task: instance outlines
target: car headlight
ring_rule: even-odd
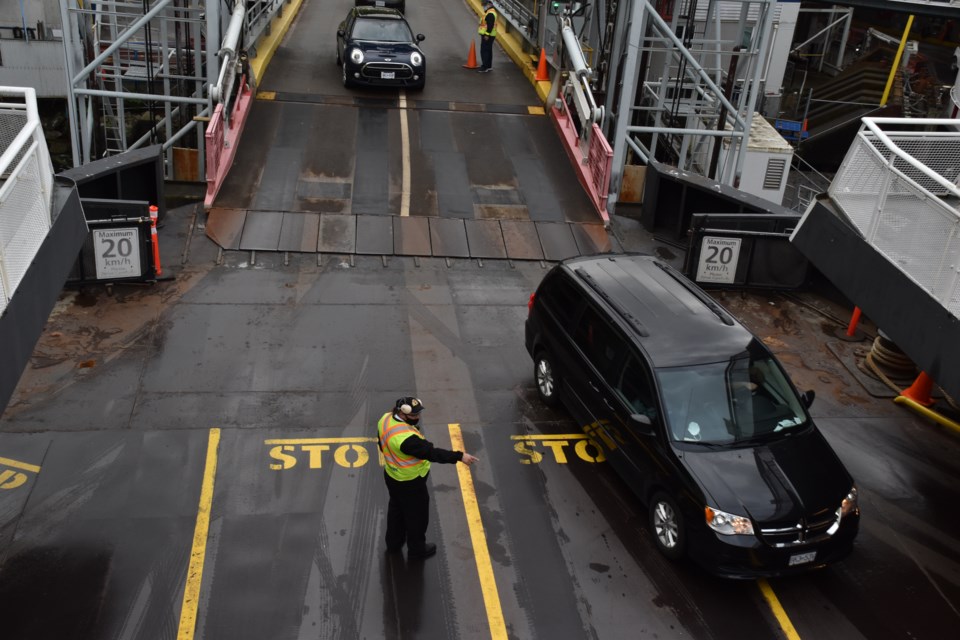
[[[858,491],[856,486],[854,485],[843,500],[840,507],[840,514],[841,518],[856,512],[858,509]]]
[[[418,52],[413,52],[410,56],[410,61],[413,66],[420,66],[423,61],[422,55]]]
[[[364,59],[363,51],[357,48],[353,48],[350,53],[350,59],[353,63],[357,64],[361,64]]]
[[[715,531],[723,535],[752,535],[754,531],[752,524],[749,518],[739,516],[708,507],[705,507],[705,517],[707,525]]]

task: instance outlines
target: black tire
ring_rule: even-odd
[[[337,66],[342,66],[343,64],[339,50],[338,52],[337,50],[336,61]]]
[[[560,402],[558,390],[558,385],[559,379],[556,374],[552,359],[544,350],[539,351],[534,359],[534,377],[537,388],[538,394],[542,402],[548,406],[553,407],[558,406]]]
[[[684,556],[686,547],[686,532],[683,517],[674,499],[666,493],[661,491],[656,493],[650,501],[649,506],[649,523],[651,532],[658,550],[666,557],[674,561],[679,560]]]
[[[417,93],[422,92],[425,86],[425,80],[418,84],[412,85],[410,87],[410,91],[413,92]]]
[[[348,75],[347,69],[347,65],[343,63],[342,68],[342,80],[344,88],[351,88],[353,84]]]

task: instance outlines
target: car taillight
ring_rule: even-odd
[[[528,303],[528,314],[531,312],[534,304],[535,293],[531,293]]]

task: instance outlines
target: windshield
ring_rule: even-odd
[[[413,40],[411,32],[406,23],[401,20],[357,19],[355,23],[352,35],[355,40],[368,40],[384,42],[409,42]]]
[[[733,444],[755,439],[776,438],[778,434],[785,434],[803,427],[807,421],[807,415],[798,397],[778,364],[762,349],[752,347],[750,353],[728,362],[657,370],[657,376],[660,384],[667,421],[673,440],[717,444]]]

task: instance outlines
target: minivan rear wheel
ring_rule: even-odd
[[[666,492],[657,492],[650,501],[649,518],[651,531],[659,551],[670,560],[678,560],[683,557],[686,543],[685,525],[680,511],[675,501]]]
[[[534,373],[539,397],[543,403],[553,408],[559,404],[558,389],[557,385],[558,381],[552,361],[546,352],[540,350],[535,359],[535,369]]]

